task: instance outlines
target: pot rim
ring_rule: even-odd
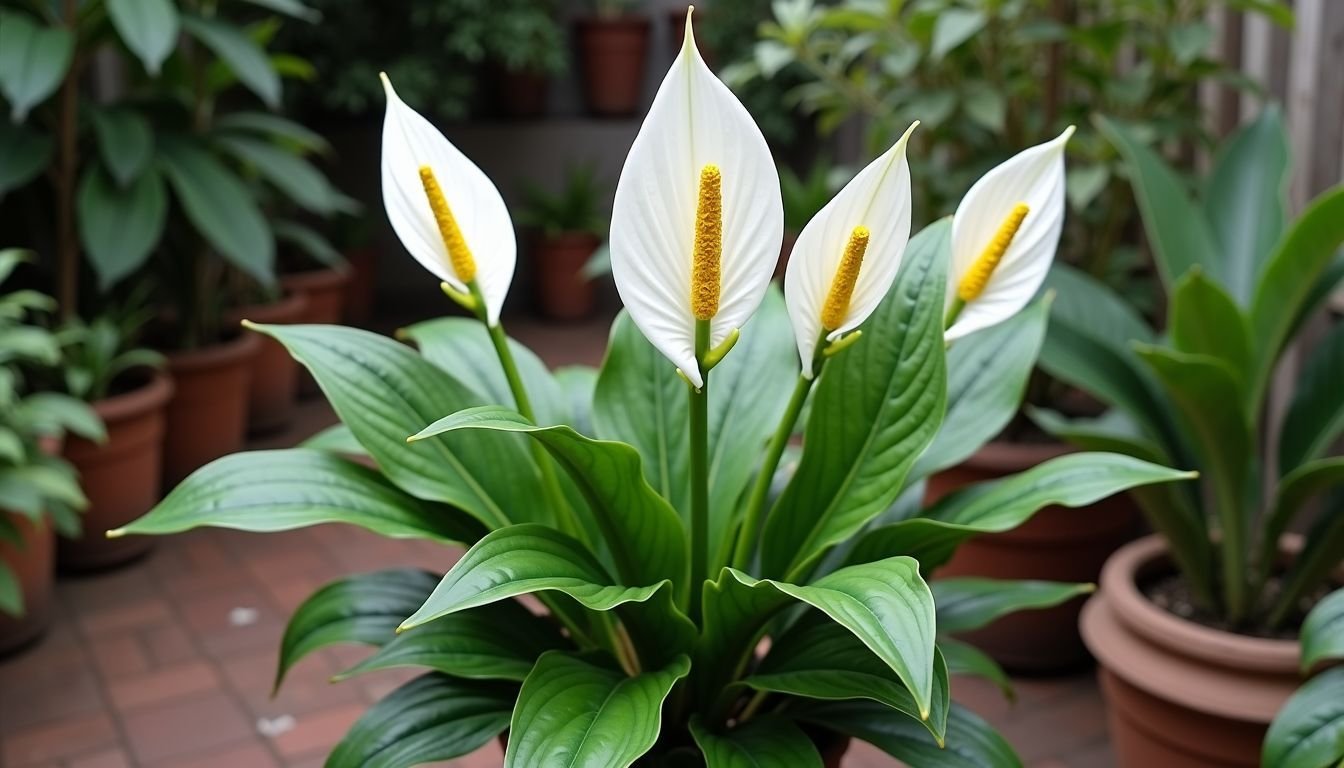
[[[165,370],[155,369],[147,381],[132,390],[95,401],[91,405],[98,416],[106,423],[120,422],[138,418],[149,412],[161,408],[171,398],[175,388],[171,375]]]
[[[249,358],[260,349],[262,338],[260,334],[250,331],[245,331],[230,339],[197,349],[166,352],[169,373],[191,373],[233,365]]]

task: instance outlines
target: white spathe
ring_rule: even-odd
[[[889,289],[897,273],[909,238],[911,225],[911,177],[906,152],[909,137],[918,125],[916,121],[888,151],[869,164],[808,222],[795,242],[785,275],[785,296],[805,377],[811,378],[815,348],[822,332],[822,312],[851,234],[857,226],[869,229],[869,241],[842,324],[826,335],[831,342],[860,325],[876,308]]]
[[[1012,317],[1032,299],[1047,275],[1056,251],[1065,214],[1065,145],[1075,129],[1071,126],[1053,140],[1026,149],[988,172],[970,188],[954,214],[951,239],[952,260],[945,306],[952,306],[961,280],[989,244],[1016,204],[1026,203],[1029,212],[979,296],[967,302],[944,337],[949,342]]]
[[[783,209],[778,175],[766,141],[746,109],[706,65],[696,47],[689,13],[683,47],[664,79],[625,162],[615,194],[610,235],[611,264],[614,281],[629,314],[644,336],[697,387],[703,385],[694,350],[695,320],[691,310],[692,259],[700,170],[711,163],[721,169],[723,233],[719,309],[711,321],[710,347],[718,346],[735,329],[741,329],[763,298],[779,256],[783,227]]]
[[[384,202],[389,221],[405,248],[422,266],[461,293],[469,293],[466,281],[456,274],[421,180],[420,168],[427,166],[433,171],[477,267],[475,279],[484,300],[488,325],[495,326],[513,277],[516,260],[516,242],[513,224],[501,195],[486,174],[446,139],[431,123],[400,100],[385,73],[382,78],[387,101],[382,144],[381,178]]]

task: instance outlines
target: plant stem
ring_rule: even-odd
[[[741,570],[749,567],[752,554],[756,546],[769,490],[782,455],[815,379],[800,374],[789,402],[778,426],[768,445],[765,457],[748,498],[743,525],[738,538],[732,560],[733,567]]]
[[[954,297],[952,305],[949,307],[945,316],[944,325],[945,330],[949,329],[956,321],[965,306],[965,302],[958,296]]]
[[[700,619],[701,585],[709,575],[707,571],[708,501],[708,397],[709,372],[701,362],[709,349],[710,326],[707,320],[697,320],[695,331],[695,351],[702,378],[702,388],[688,387],[690,432],[691,526],[691,577],[690,604],[691,618],[698,623]]]

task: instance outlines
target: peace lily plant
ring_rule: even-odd
[[[499,314],[516,262],[513,229],[498,192],[482,172],[389,89],[382,173],[388,216],[407,248],[474,317],[431,320],[402,331],[419,351],[372,333],[333,326],[252,326],[282,342],[315,376],[344,424],[299,448],[231,455],[195,473],[148,515],[114,534],[174,532],[209,525],[264,532],[332,522],[468,548],[444,576],[403,568],[353,576],[322,588],[295,612],[282,643],[277,685],[294,662],[326,645],[356,641],[378,649],[339,678],[396,666],[426,671],[367,711],[329,758],[329,766],[405,766],[464,755],[503,735],[508,766],[588,765],[816,766],[854,737],[915,765],[1019,765],[1010,747],[984,721],[949,700],[949,674],[983,674],[1006,686],[1006,677],[986,656],[950,636],[1017,609],[1052,605],[1088,589],[1088,585],[928,578],[968,535],[1013,528],[1046,504],[1077,506],[1128,488],[1190,476],[1120,454],[1079,453],[921,507],[923,478],[964,458],[993,436],[1015,412],[1044,333],[1049,299],[1028,303],[1054,253],[1065,136],[989,174],[956,222],[938,221],[911,239],[906,135],[853,180],[802,232],[781,293],[768,283],[782,239],[780,189],[768,149],[750,115],[700,59],[688,19],[686,39],[629,154],[616,195],[611,236],[612,270],[627,311],[616,319],[602,368],[547,371],[534,354],[505,336]],[[800,459],[780,470],[789,434],[810,399]],[[954,313],[946,308],[949,280],[979,282]],[[970,262],[948,261],[961,245],[978,250]]]

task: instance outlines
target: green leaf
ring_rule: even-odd
[[[0,120],[0,197],[10,190],[19,188],[38,176],[49,165],[54,149],[54,141],[50,135],[34,131],[24,126],[11,124],[8,120]]]
[[[513,404],[514,397],[484,324],[474,318],[446,317],[417,323],[397,331],[398,338],[412,342],[423,357],[478,395],[481,403],[500,404]],[[542,360],[529,349],[513,339],[509,339],[509,346],[540,425],[547,426],[569,423],[569,411],[567,400]]]
[[[1344,659],[1344,589],[1336,589],[1317,603],[1307,616],[1301,628],[1301,668],[1305,673],[1321,661]]]
[[[229,23],[188,15],[181,18],[182,27],[217,55],[241,82],[268,106],[274,108],[279,106],[282,88],[280,77],[271,65],[264,50],[245,34]]]
[[[271,224],[277,239],[291,244],[320,264],[335,269],[343,269],[347,267],[344,257],[333,247],[329,241],[312,228],[291,221],[279,220],[272,220]]]
[[[1285,191],[1289,161],[1288,141],[1280,110],[1270,105],[1256,118],[1223,143],[1207,182],[1203,210],[1210,224],[1222,262],[1225,287],[1238,304],[1246,306],[1250,303],[1258,272],[1282,235],[1285,219]]]
[[[1129,354],[1131,341],[1153,342],[1155,338],[1152,330],[1131,304],[1110,287],[1088,274],[1063,262],[1055,262],[1047,276],[1045,289],[1054,291],[1054,298],[1050,310],[1051,319],[1047,339],[1057,326],[1063,325],[1089,339],[1103,344],[1116,353]]]
[[[100,157],[119,187],[125,188],[140,177],[147,167],[153,155],[153,133],[148,121],[143,115],[128,109],[100,109],[91,111]]]
[[[330,215],[338,209],[337,194],[327,178],[314,166],[301,156],[266,140],[249,137],[225,135],[217,139],[222,148],[247,165],[272,185],[285,197],[303,209],[322,216]]]
[[[1015,699],[1012,683],[1007,674],[991,657],[967,643],[949,638],[941,638],[938,642],[938,647],[944,658],[950,675],[982,677],[997,686],[1005,697],[1011,701]]]
[[[1252,337],[1256,343],[1255,353],[1256,365],[1250,401],[1258,404],[1271,376],[1273,366],[1317,280],[1329,267],[1336,251],[1344,242],[1344,184],[1332,188],[1317,196],[1289,228],[1258,275],[1250,312]]]
[[[1344,486],[1344,456],[1336,456],[1303,463],[1284,476],[1278,485],[1270,512],[1262,525],[1258,564],[1262,572],[1275,564],[1281,537],[1308,502],[1320,494],[1338,486]]]
[[[292,614],[282,638],[274,689],[278,690],[286,674],[299,660],[322,648],[345,643],[379,646],[393,640],[398,624],[421,604],[437,583],[437,577],[430,572],[409,568],[397,568],[350,576],[327,584],[308,597]]]
[[[173,52],[178,40],[180,20],[176,5],[170,0],[106,0],[106,7],[114,27],[125,44],[142,62],[149,74],[157,75],[165,59]]]
[[[69,30],[59,27],[48,27],[34,21],[25,14],[0,10],[0,92],[11,105],[10,119],[15,123],[23,123],[32,108],[51,96],[62,83],[70,66],[73,54],[74,40]]]
[[[233,132],[248,135],[260,135],[280,140],[308,152],[327,152],[331,149],[329,143],[319,134],[298,123],[275,114],[260,112],[232,111],[215,119],[214,128],[217,133]]]
[[[368,456],[367,452],[354,436],[353,432],[346,425],[338,423],[315,434],[300,443],[298,447],[357,457]]]
[[[1206,23],[1199,21],[1172,25],[1166,29],[1167,40],[1173,57],[1180,66],[1187,66],[1207,50],[1213,38],[1213,29]]]
[[[24,613],[24,605],[22,589],[8,564],[0,563],[0,614],[7,614],[16,618],[22,617]]]
[[[520,440],[468,433],[446,436],[412,446],[405,438],[443,414],[482,404],[474,393],[402,344],[370,332],[337,326],[276,325],[254,327],[281,342],[299,362],[311,371],[340,418],[377,463],[387,479],[415,497],[455,505],[492,529],[517,522],[550,520],[550,513],[541,501],[544,497],[538,471],[527,447]]]
[[[746,723],[724,733],[717,733],[705,728],[699,720],[691,721],[691,732],[704,757],[706,768],[823,768],[822,760],[813,741],[793,722],[777,716],[766,715],[753,718]]]
[[[980,533],[996,533],[1013,529],[1027,520],[1038,510],[1051,505],[1079,508],[1133,487],[1193,478],[1195,474],[1171,469],[1117,454],[1077,453],[1053,459],[1016,475],[966,488],[941,499],[921,517],[905,520],[871,530],[860,539],[851,553],[849,562],[856,563],[898,555],[907,555],[916,559],[927,569],[946,562],[961,540]]]
[[[547,651],[565,648],[569,645],[552,622],[529,611],[516,601],[508,600],[449,615],[427,625],[398,634],[372,655],[336,677],[339,681],[363,673],[397,668],[420,667],[461,678],[523,681],[532,669],[539,656]],[[419,596],[421,601],[429,594],[427,590]],[[398,625],[408,612],[393,623]]]
[[[1318,768],[1335,765],[1344,759],[1344,667],[1336,667],[1325,671],[1310,680],[1293,695],[1279,712],[1270,726],[1264,742],[1261,765],[1265,768]]]
[[[236,175],[200,146],[184,140],[163,140],[159,147],[159,157],[164,171],[189,220],[214,248],[235,265],[265,285],[274,283],[274,237],[251,192]]]
[[[68,395],[54,392],[39,392],[23,399],[14,411],[14,418],[25,423],[37,433],[48,435],[62,435],[68,432],[95,442],[103,442],[106,438],[106,431],[103,422],[88,403]]]
[[[1344,398],[1340,398],[1340,382],[1344,381],[1344,323],[1336,323],[1312,351],[1296,380],[1296,389],[1283,422],[1279,445],[1279,472],[1285,474],[1302,464],[1323,455],[1344,430]]]
[[[254,5],[304,21],[314,24],[322,19],[322,13],[298,0],[244,0]]]
[[[988,83],[977,82],[971,84],[963,95],[962,108],[971,121],[994,134],[1003,133],[1007,112],[1007,99],[1001,92]]]
[[[983,29],[988,20],[985,12],[952,6],[939,13],[935,23],[930,52],[933,59],[941,59],[948,53],[967,41]]]
[[[878,703],[860,701],[801,703],[790,710],[793,717],[866,742],[909,765],[925,768],[1021,768],[1022,763],[1006,740],[986,722],[962,706],[955,704],[950,707],[945,748],[939,746],[926,730],[908,718],[891,717],[890,711]]]
[[[1218,359],[1227,365],[1244,391],[1251,374],[1252,352],[1247,319],[1230,296],[1204,275],[1198,265],[1177,281],[1170,303],[1169,314],[1169,331],[1173,346],[1181,352],[1204,355]]]
[[[663,669],[628,677],[591,655],[575,656],[561,652],[543,654],[521,688],[510,724],[510,736],[504,761],[505,768],[529,768],[533,766],[601,766],[619,768],[630,766],[653,746],[660,733],[663,702],[675,684],[687,674],[691,666],[684,656]]]
[[[769,652],[752,674],[742,682],[755,690],[823,700],[870,699],[884,704],[923,724],[940,744],[945,733],[949,702],[948,668],[940,654],[935,653],[933,698],[928,719],[921,719],[919,706],[904,684],[883,661],[870,650],[851,632],[823,616],[819,620],[809,617],[797,623],[780,637],[773,639]]]
[[[1135,195],[1163,282],[1170,289],[1194,264],[1202,265],[1222,283],[1226,266],[1216,250],[1213,235],[1202,211],[1195,205],[1177,174],[1151,149],[1128,129],[1105,117],[1098,117],[1097,125],[1101,132],[1117,149],[1127,165]]]
[[[654,584],[670,578],[678,594],[684,594],[690,577],[685,530],[673,509],[644,480],[637,451],[621,442],[591,440],[566,426],[537,427],[509,409],[494,405],[467,409],[440,419],[410,439],[417,441],[460,430],[474,429],[524,434],[538,441],[560,464],[582,491],[614,558],[620,579],[629,584]]]
[[[972,334],[951,346],[947,353],[947,407],[941,428],[910,472],[910,478],[924,477],[962,462],[999,433],[1019,411],[1028,380],[1045,335],[1050,301],[1041,299],[1004,322]]]
[[[767,519],[762,542],[762,569],[767,574],[785,574],[788,579],[805,570],[830,547],[855,535],[866,523],[889,507],[900,493],[907,472],[937,433],[945,405],[946,383],[942,316],[946,281],[946,258],[950,225],[946,219],[932,225],[911,240],[894,286],[863,327],[862,340],[828,362],[816,387],[804,437],[804,452],[796,473]]]
[[[1153,463],[1170,464],[1170,460],[1163,449],[1144,435],[1125,413],[1117,409],[1109,409],[1099,417],[1070,419],[1057,412],[1028,405],[1024,410],[1031,420],[1046,433],[1083,450],[1120,453]]]
[[[517,690],[515,685],[489,681],[462,680],[433,673],[412,680],[394,691],[365,712],[331,753],[325,764],[326,768],[399,768],[455,758],[471,753],[493,740],[508,727],[510,713]]]
[[[113,535],[174,533],[208,526],[258,532],[281,531],[328,523],[345,523],[392,538],[414,538],[450,543],[470,543],[485,532],[474,520],[448,507],[414,498],[389,483],[381,474],[362,465],[317,450],[297,448],[246,452],[223,457],[194,472],[148,513],[116,531]]]
[[[553,373],[554,381],[559,387],[568,405],[569,423],[580,434],[596,434],[592,422],[592,415],[594,392],[598,376],[598,369],[584,365],[570,365],[555,369]]]
[[[1089,594],[1095,590],[1095,585],[1044,581],[977,578],[946,578],[934,580],[931,585],[937,611],[937,624],[939,632],[952,634],[982,628],[1002,616],[1022,610],[1037,610],[1055,606],[1081,595]]]
[[[151,170],[141,174],[127,189],[118,189],[101,168],[92,165],[84,174],[77,193],[76,208],[79,238],[97,275],[100,290],[106,292],[115,284],[142,266],[161,239],[167,217],[167,196],[162,178],[157,171]]]

